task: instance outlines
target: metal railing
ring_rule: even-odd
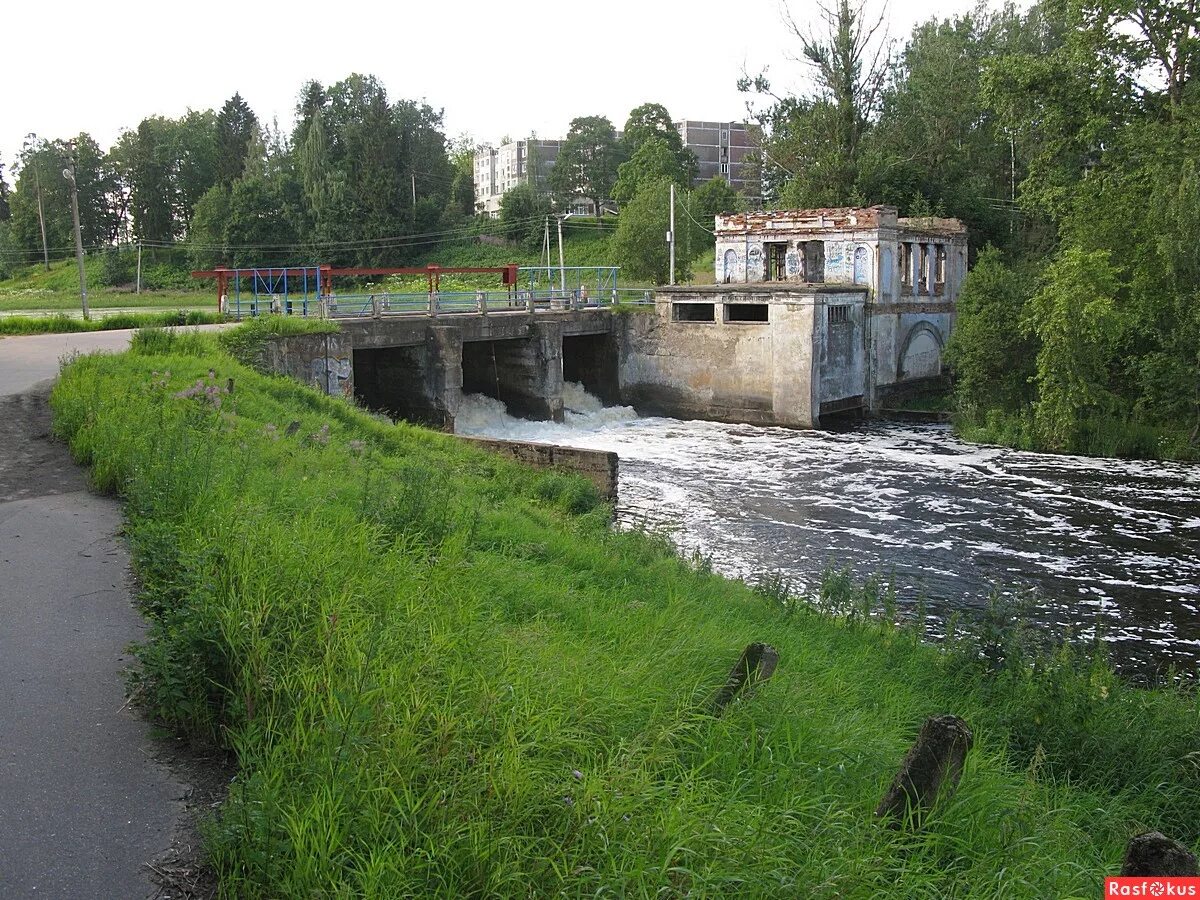
[[[653,304],[653,294],[651,290],[613,287],[598,295],[581,286],[564,292],[556,287],[462,291],[418,292],[394,292],[384,291],[327,295],[319,300],[282,297],[257,298],[229,304],[228,313],[237,318],[274,314],[338,318],[356,318],[410,315],[438,316],[460,314],[492,314],[553,312],[610,307],[614,305]]]

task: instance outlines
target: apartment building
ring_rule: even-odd
[[[747,158],[756,149],[755,126],[739,122],[721,122],[684,119],[674,124],[684,143],[696,155],[699,165],[695,183],[699,184],[718,176],[722,178],[736,190],[748,198],[755,199],[762,195],[756,168],[751,167]]]
[[[499,216],[501,200],[505,192],[521,183],[532,183],[537,189],[545,189],[550,170],[557,158],[563,141],[531,138],[524,140],[506,142],[498,146],[483,145],[476,150],[474,164],[475,201],[477,210],[493,217]]]

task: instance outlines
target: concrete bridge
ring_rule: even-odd
[[[463,394],[478,393],[502,401],[511,414],[525,418],[563,421],[563,381],[576,381],[607,403],[620,402],[619,363],[621,352],[615,317],[606,307],[575,310],[523,310],[431,316],[416,315],[340,320],[341,334],[292,336],[278,339],[267,349],[266,367],[319,386],[327,392],[356,398],[366,406],[411,421],[451,430]]]

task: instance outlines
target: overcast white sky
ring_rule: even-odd
[[[355,71],[379,76],[392,98],[421,98],[444,110],[447,134],[468,133],[480,142],[527,135],[560,137],[574,116],[604,114],[620,129],[630,108],[647,101],[663,102],[675,118],[741,120],[745,103],[734,84],[744,65],[754,72],[767,65],[777,85],[802,85],[802,66],[787,59],[797,46],[781,25],[780,0],[657,2],[650,0],[605,0],[593,3],[510,0],[407,3],[216,0],[208,2],[59,0],[10,4],[0,21],[0,155],[9,170],[27,132],[62,139],[86,130],[106,149],[124,129],[153,114],[177,117],[189,109],[217,108],[237,90],[265,122],[275,116],[289,130],[296,96],[306,79],[334,82]],[[966,12],[973,0],[892,0],[889,9],[891,35],[904,38],[916,21]],[[792,14],[802,24],[817,13],[812,0],[791,0]]]

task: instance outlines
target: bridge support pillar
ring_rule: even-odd
[[[455,326],[431,325],[427,332],[428,367],[426,371],[425,389],[432,409],[442,417],[444,429],[453,431],[455,418],[463,392],[463,337],[461,329]]]

